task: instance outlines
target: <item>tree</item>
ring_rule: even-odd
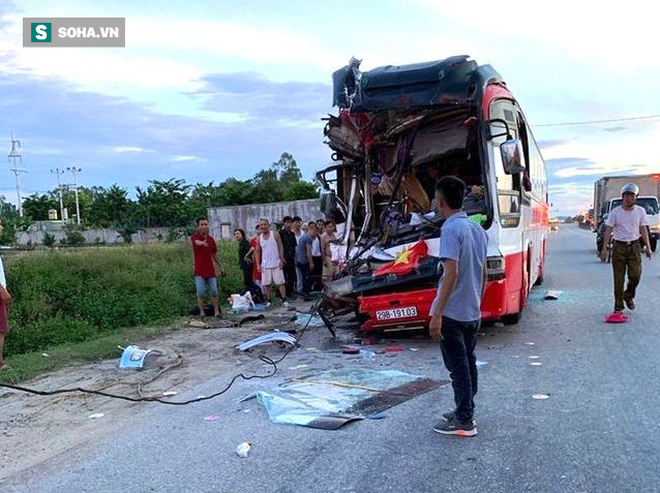
[[[141,221],[143,227],[182,226],[189,222],[186,212],[186,204],[191,186],[185,184],[185,181],[181,179],[177,180],[173,178],[167,181],[149,181],[150,185],[144,190],[136,186],[138,202],[138,216]]]
[[[94,187],[90,189],[92,201],[87,217],[83,215],[87,223],[97,226],[104,227],[109,227],[127,223],[133,221],[136,207],[135,203],[128,198],[127,190],[115,184],[107,189],[100,187]]]
[[[44,233],[42,241],[43,245],[49,248],[53,248],[55,246],[56,240],[54,235],[47,233],[49,232],[44,232]]]
[[[23,202],[23,209],[25,216],[29,217],[32,221],[48,220],[48,212],[51,208],[59,211],[59,204],[48,195],[44,194],[40,195],[34,194],[26,198]]]
[[[300,181],[289,186],[285,191],[283,195],[283,200],[287,201],[319,198],[319,191],[317,186],[311,182]]]
[[[261,202],[265,203],[286,200],[285,195],[290,188],[304,182],[302,182],[302,175],[295,160],[291,154],[284,152],[278,161],[272,164],[270,168],[259,171],[253,178],[254,191],[253,196],[253,202]]]
[[[139,231],[137,228],[131,225],[127,225],[118,228],[117,231],[120,236],[126,244],[132,244],[133,241],[132,236]]]

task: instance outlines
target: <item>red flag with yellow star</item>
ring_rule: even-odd
[[[396,259],[392,262],[384,265],[377,269],[373,273],[374,276],[380,276],[390,274],[402,275],[410,272],[419,266],[419,261],[428,255],[428,248],[425,240],[421,239],[412,246],[404,249],[399,252]]]

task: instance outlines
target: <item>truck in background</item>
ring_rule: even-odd
[[[635,183],[639,188],[640,192],[636,203],[645,209],[649,225],[649,233],[651,248],[655,252],[660,234],[660,172],[656,174],[603,177],[596,181],[594,185],[594,231],[597,235],[597,248],[599,252],[602,248],[604,239],[605,221],[610,211],[622,204],[621,189],[626,183]]]

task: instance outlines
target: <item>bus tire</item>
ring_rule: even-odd
[[[519,323],[521,319],[522,315],[522,312],[520,312],[513,314],[509,314],[502,317],[501,320],[505,325],[514,325]]]

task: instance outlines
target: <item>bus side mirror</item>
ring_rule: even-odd
[[[524,161],[524,156],[522,142],[518,139],[509,139],[500,145],[500,149],[504,170],[506,174],[512,175],[524,172],[526,169]]]

